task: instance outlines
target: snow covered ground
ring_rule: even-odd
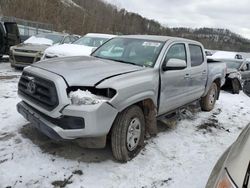
[[[133,160],[125,164],[117,163],[112,157],[110,146],[100,150],[81,149],[75,142],[53,142],[35,129],[23,118],[16,111],[16,105],[19,100],[17,96],[17,83],[21,72],[10,68],[9,63],[0,63],[0,188],[9,186],[17,188],[30,187],[52,187],[63,186],[71,188],[86,187],[90,188],[95,187],[101,188],[104,187],[124,187],[128,188],[133,187],[156,188],[162,187],[173,188],[200,188],[204,187],[208,178],[209,174],[218,158],[229,145],[234,141],[241,131],[250,121],[250,98],[241,92],[239,95],[233,95],[222,91],[220,99],[217,103],[215,109],[211,112],[199,112],[187,119],[179,121],[176,126],[172,127],[159,123],[160,133],[154,138],[148,139],[144,150]]]

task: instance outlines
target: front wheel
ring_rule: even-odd
[[[145,127],[145,122],[144,115],[141,108],[138,106],[134,105],[130,107],[129,107],[122,112],[118,114],[118,115],[113,125],[111,135],[111,143],[113,155],[115,159],[122,162],[126,162],[130,160],[136,156],[144,145]]]
[[[201,109],[204,111],[211,111],[213,109],[218,96],[218,90],[219,90],[216,84],[217,83],[212,83],[212,84],[206,96],[202,97],[201,100]]]

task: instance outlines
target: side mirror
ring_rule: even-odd
[[[164,71],[171,70],[181,70],[186,68],[187,66],[187,64],[185,60],[178,59],[173,58],[169,59],[166,63],[165,61],[162,67],[163,72]]]

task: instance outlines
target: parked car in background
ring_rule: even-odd
[[[3,55],[8,55],[9,53],[10,46],[16,45],[20,43],[21,41],[19,31],[16,23],[14,22],[0,22],[0,57],[1,59]]]
[[[206,188],[249,188],[250,186],[250,124],[246,126],[246,127],[242,132],[235,142],[228,148],[220,158],[212,171],[206,186]]]
[[[172,113],[186,105],[195,101],[200,101],[202,110],[209,111],[213,109],[216,101],[219,97],[220,87],[224,84],[226,64],[221,63],[210,66],[207,61],[202,44],[192,40],[162,36],[136,35],[130,36],[115,37],[98,48],[90,57],[84,56],[57,58],[38,62],[24,69],[18,85],[18,93],[22,100],[17,106],[18,111],[37,128],[52,139],[61,140],[67,140],[84,138],[82,144],[90,143],[89,147],[105,147],[107,135],[111,136],[111,144],[114,157],[119,161],[125,162],[136,156],[144,145],[145,133],[152,135],[157,134],[157,117],[161,117]]]
[[[225,84],[223,87],[223,89],[232,91],[235,94],[239,94],[240,90],[242,90],[244,81],[246,80],[250,80],[250,61],[246,60],[236,60],[224,59],[220,59],[216,61],[220,61],[226,63],[227,67],[226,83]]]
[[[56,57],[75,56],[89,56],[93,51],[93,50],[97,48],[108,40],[115,37],[115,35],[104,34],[94,33],[90,33],[77,40],[71,44],[66,44],[55,46],[49,47],[51,48],[46,49],[44,55],[42,59],[47,59]]]
[[[45,49],[46,49],[50,46],[59,44],[68,43],[75,41],[76,37],[67,34],[51,33],[43,33],[36,35],[29,38],[19,45],[13,46],[10,49],[10,58],[11,66],[14,67],[24,67],[29,65],[40,60],[43,55]]]
[[[235,59],[242,60],[243,58],[243,56],[239,53],[235,52],[223,51],[218,51],[214,53],[211,57],[213,59],[218,59],[216,60],[220,59],[235,60]]]

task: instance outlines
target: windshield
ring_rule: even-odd
[[[48,39],[53,41],[53,44],[60,43],[62,41],[63,37],[63,35],[50,34],[44,33],[43,34],[39,34],[34,37],[41,38],[43,38]]]
[[[109,40],[108,38],[92,37],[85,36],[81,38],[74,42],[72,43],[74,44],[87,46],[94,47],[98,47],[104,43],[108,40]]]
[[[224,63],[226,63],[228,68],[235,69],[239,69],[243,62],[238,62],[231,61],[227,62]]]
[[[122,38],[114,38],[106,43],[98,49],[92,54],[92,56],[100,58],[112,60],[124,63],[132,64],[140,66],[153,67],[162,48],[164,43],[159,41],[155,41],[142,39]]]

